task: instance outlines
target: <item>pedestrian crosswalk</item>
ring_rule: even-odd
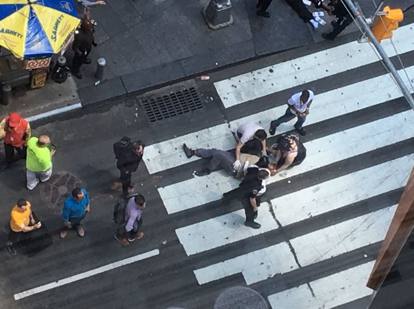
[[[189,129],[188,133],[147,146],[144,161],[150,174],[162,174],[166,185],[157,189],[168,214],[180,218],[180,223],[175,230],[178,240],[189,259],[196,258],[199,262],[193,268],[195,279],[200,286],[208,286],[235,275],[241,275],[248,286],[266,286],[266,297],[273,308],[332,308],[370,295],[372,291],[365,286],[375,257],[364,253],[367,249],[381,244],[398,203],[398,197],[406,183],[414,163],[414,112],[404,100],[392,77],[384,72],[366,79],[358,77],[366,65],[378,62],[377,56],[369,45],[352,42],[215,82],[215,87],[225,109],[255,105],[256,100],[266,98],[270,101],[279,92],[330,77],[334,80],[341,74],[349,74],[356,77],[352,83],[343,86],[338,79],[337,86],[317,94],[304,126],[317,133],[303,139],[308,154],[303,164],[282,172],[267,181],[267,192],[258,214],[261,229],[252,229],[243,225],[245,217],[241,205],[229,205],[220,202],[222,194],[237,187],[239,181],[219,170],[203,177],[187,176],[183,179],[168,181],[169,170],[179,167],[183,170],[190,167],[198,158],[187,159],[181,149],[183,142],[194,148],[203,147],[231,150],[235,145],[230,129],[248,121],[260,123],[267,129],[270,121],[283,114],[286,108],[285,102],[275,102],[273,108],[262,110],[259,106],[253,113],[196,131]],[[395,35],[394,44],[399,54],[414,53],[414,24],[399,28]],[[408,85],[414,81],[414,66],[409,66],[401,76]],[[203,213],[210,203],[217,208],[212,216],[207,219]],[[292,130],[293,122],[279,126],[277,134]],[[290,276],[298,279],[285,285],[274,284]],[[389,41],[384,46],[390,55],[395,55],[395,49]],[[319,274],[307,270],[315,265],[321,265]],[[347,263],[341,262],[345,256],[353,258]]]

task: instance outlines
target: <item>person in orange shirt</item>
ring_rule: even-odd
[[[29,122],[23,118],[16,112],[11,113],[0,122],[0,139],[3,139],[4,143],[7,167],[14,161],[18,159],[26,158],[26,144],[31,135],[31,130]],[[15,155],[17,152],[17,158]]]
[[[30,202],[24,199],[19,199],[16,204],[13,208],[11,212],[10,221],[10,230],[7,245],[7,249],[11,255],[16,255],[14,245],[23,240],[25,234],[38,229],[42,226],[41,222],[37,218],[35,214],[32,211]]]

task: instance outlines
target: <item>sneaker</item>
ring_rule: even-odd
[[[269,133],[270,135],[274,135],[276,133],[277,125],[276,127],[272,127],[269,129]]]
[[[305,136],[306,135],[306,131],[302,128],[295,128],[295,129],[300,135]]]
[[[330,33],[322,33],[321,37],[322,35],[322,39],[323,37],[326,41],[327,40],[333,41],[334,39],[335,38],[331,36]]]
[[[66,238],[66,237],[68,233],[68,231],[66,230],[62,230],[60,233],[60,238],[62,239]]]
[[[309,21],[309,22],[314,30],[316,30],[319,26],[319,24],[316,20],[312,19]]]
[[[134,242],[136,240],[142,239],[144,237],[144,233],[143,232],[139,232],[134,238],[128,238],[129,243],[130,242]]]
[[[6,248],[9,254],[13,256],[15,256],[17,253],[13,246],[11,245],[7,245]]]
[[[191,149],[184,143],[182,147],[183,147],[183,151],[184,151],[187,158],[191,158],[194,154],[194,150]]]
[[[255,229],[259,229],[261,226],[260,224],[254,221],[246,221],[244,224],[244,225]]]
[[[77,228],[77,233],[79,237],[84,237],[85,235],[85,231],[83,227],[81,226],[83,225],[79,225]]]
[[[268,18],[270,17],[270,13],[266,11],[258,11],[257,10],[256,15],[259,16],[263,17]]]
[[[127,239],[123,238],[120,238],[116,235],[118,234],[114,234],[114,239],[118,241],[122,246],[127,246],[129,245],[129,241]]]
[[[208,169],[206,168],[195,172],[195,175],[200,177],[203,176],[208,175],[212,172]]]

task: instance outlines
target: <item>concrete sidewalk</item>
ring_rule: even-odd
[[[91,7],[91,15],[97,21],[96,38],[98,45],[91,53],[92,63],[81,68],[84,78],[75,82],[71,79],[60,85],[50,81],[45,88],[28,92],[23,96],[17,96],[14,104],[7,107],[0,106],[0,116],[11,110],[19,111],[26,116],[30,116],[56,109],[81,101],[83,106],[146,90],[213,71],[223,67],[271,54],[319,43],[322,39],[319,33],[330,31],[329,16],[324,17],[328,24],[315,31],[301,20],[285,1],[273,1],[269,9],[272,18],[257,17],[255,13],[256,0],[232,0],[233,25],[216,31],[209,30],[200,11],[210,0],[156,0],[152,1],[134,0],[107,0],[107,5]],[[94,74],[98,57],[106,57],[107,65],[104,80],[96,87]],[[343,34],[345,40],[354,39],[358,35],[356,25],[350,25]],[[374,11],[373,1],[363,1],[361,5],[367,17]],[[412,0],[387,0],[394,7],[406,8]],[[71,49],[67,53],[68,63],[71,63]]]
[[[273,1],[269,9],[272,18],[256,17],[255,0],[232,0],[232,9],[234,24],[226,28],[215,31],[209,30],[200,12],[209,0],[159,0],[153,1],[131,0],[107,0],[107,5],[92,7],[92,17],[99,23],[96,29],[97,48],[92,53],[93,64],[82,68],[84,78],[77,81],[80,97],[83,104],[90,104],[118,96],[144,90],[162,84],[196,75],[253,58],[303,46],[321,41],[320,33],[330,31],[329,17],[325,16],[328,24],[315,30],[301,20],[285,1]],[[107,59],[106,81],[95,88],[93,75],[96,68],[96,60],[99,56]],[[370,1],[361,1],[362,8],[368,17],[374,10],[374,4]],[[406,8],[409,4],[410,0],[392,0],[392,6]],[[353,24],[345,33],[353,32],[358,29]]]

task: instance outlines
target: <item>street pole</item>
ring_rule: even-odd
[[[355,5],[352,0],[340,0],[345,2],[350,10],[353,14],[356,20],[361,27],[363,29],[382,58],[385,65],[394,78],[399,87],[410,106],[414,110],[414,100],[410,92],[401,78],[388,56],[385,51],[377,40],[373,34],[362,13]]]

